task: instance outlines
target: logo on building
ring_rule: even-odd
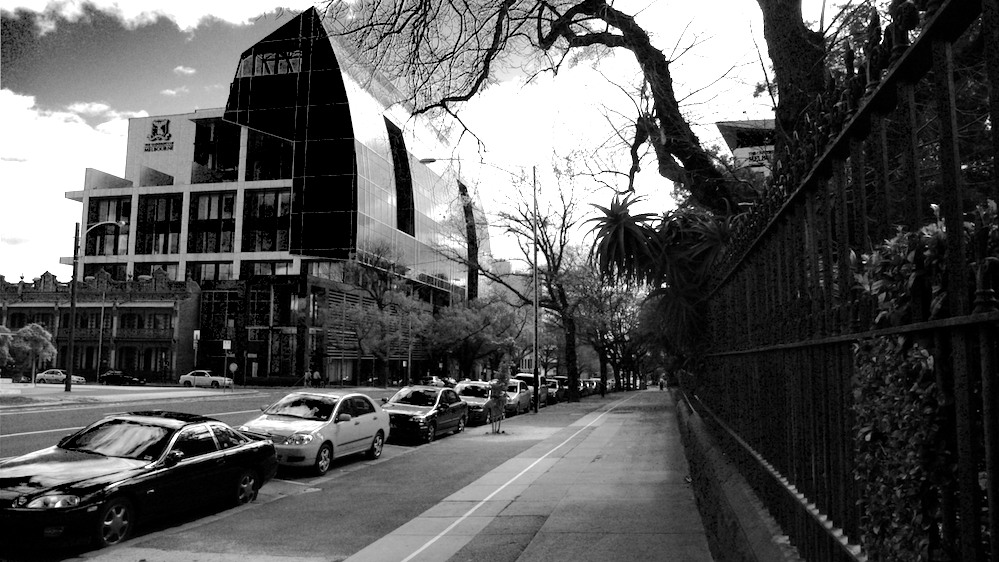
[[[147,139],[151,142],[145,143],[144,150],[147,152],[173,150],[173,143],[169,140],[173,137],[169,131],[170,119],[153,119],[151,123],[151,129]]]

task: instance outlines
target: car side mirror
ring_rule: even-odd
[[[352,415],[348,413],[342,413],[337,416],[337,423],[348,422],[352,420]]]
[[[72,436],[72,434],[71,434],[63,436],[59,441],[58,440],[57,446],[61,448],[62,447],[67,443]]]
[[[177,465],[184,457],[184,453],[178,450],[171,450],[167,455],[164,461],[165,467],[172,467]]]
[[[388,402],[388,398],[386,397],[382,397],[381,399],[381,403],[383,404],[387,404]]]

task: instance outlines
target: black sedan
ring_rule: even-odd
[[[427,442],[433,441],[439,434],[450,431],[458,434],[463,431],[468,419],[468,405],[451,388],[419,385],[404,387],[389,399],[383,399],[382,410],[389,414],[392,435],[402,435],[419,438]]]
[[[215,419],[191,414],[157,411],[110,415],[60,440],[58,445],[0,462],[0,527],[6,536],[34,542],[50,539],[90,538],[99,546],[115,545],[128,538],[139,521],[153,516],[190,510],[210,498],[238,505],[252,501],[262,485],[275,475],[277,465],[273,443],[262,436],[239,432]]]
[[[145,385],[146,383],[144,379],[115,370],[110,370],[98,376],[98,383],[106,385],[132,386],[139,385]]]

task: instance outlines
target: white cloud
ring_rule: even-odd
[[[173,69],[174,73],[178,75],[187,76],[194,75],[197,71],[193,68],[180,65]]]
[[[119,176],[124,175],[124,155],[126,151],[128,116],[145,116],[145,112],[131,113],[116,112],[104,104],[80,102],[60,111],[49,111],[36,108],[34,97],[20,95],[4,88],[0,92],[0,112],[4,117],[4,126],[0,131],[0,183],[3,202],[0,206],[0,273],[13,281],[21,275],[30,280],[48,270],[64,280],[69,279],[70,267],[59,264],[59,259],[72,253],[73,225],[82,220],[82,210],[79,203],[65,198],[65,192],[82,190],[86,167],[91,167]],[[101,123],[92,127],[84,117]]]
[[[0,5],[4,10],[14,11],[20,8],[41,14],[39,27],[42,32],[55,30],[58,16],[75,22],[84,16],[84,5],[88,4],[103,12],[117,16],[126,27],[133,28],[154,23],[159,17],[165,17],[175,22],[182,31],[192,32],[202,20],[209,17],[239,25],[245,25],[261,14],[273,11],[276,7],[274,0],[242,0],[238,2],[205,2],[197,0],[177,0],[172,3],[159,0],[45,0],[1,0]],[[282,0],[292,10],[301,11],[315,4],[307,0]]]
[[[189,93],[189,89],[185,85],[175,89],[167,89],[161,90],[161,94],[166,96],[173,97]]]

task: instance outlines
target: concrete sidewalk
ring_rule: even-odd
[[[518,561],[523,562],[637,560],[708,562],[713,561],[691,486],[671,395],[663,391],[625,393],[488,473],[348,559],[352,562],[419,561]]]

